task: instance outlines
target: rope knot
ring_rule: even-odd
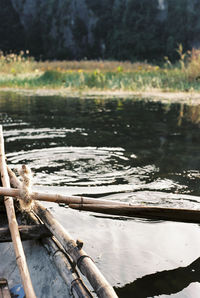
[[[26,211],[30,211],[32,206],[33,202],[30,195],[31,195],[32,178],[33,176],[31,170],[28,166],[24,165],[23,164],[20,170],[19,169],[19,174],[21,177],[21,181],[22,183],[20,189],[20,196],[19,200],[20,204],[20,208],[23,210],[24,208]]]

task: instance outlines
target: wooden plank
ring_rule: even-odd
[[[13,200],[11,197],[5,196],[4,201],[6,209],[8,219],[9,227],[11,234],[13,244],[17,263],[21,277],[25,293],[27,298],[34,298],[36,297],[32,284],[24,252],[18,228],[15,212]],[[10,183],[9,178],[7,171],[7,166],[5,160],[4,142],[2,126],[0,124],[0,168],[2,185],[5,187],[9,188],[10,187]]]
[[[177,222],[200,223],[200,210],[179,209],[175,208],[154,207],[150,206],[134,206],[128,205],[130,206],[124,205],[106,205],[96,204],[98,205],[90,204],[70,204],[69,207],[73,209],[80,210],[88,211],[92,212],[112,215],[125,216],[130,217],[143,218],[155,220],[175,221]]]
[[[7,280],[3,278],[0,278],[0,298],[11,298],[11,296],[8,285]]]
[[[34,240],[41,239],[43,238],[52,236],[51,232],[48,230],[44,224],[40,224],[36,225],[30,225],[18,226],[21,238],[21,240],[25,241],[26,240]],[[0,242],[11,242],[12,240],[9,228],[7,227],[3,227],[5,228],[0,228]]]

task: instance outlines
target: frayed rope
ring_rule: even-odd
[[[31,170],[28,166],[24,165],[23,164],[21,168],[19,171],[19,175],[21,176],[21,180],[20,195],[19,199],[20,209],[23,210],[30,211],[32,207],[33,203],[33,201],[31,198],[30,193],[31,195],[32,178],[33,176]]]

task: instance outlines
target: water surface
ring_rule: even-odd
[[[200,158],[199,153],[200,137],[200,106],[190,106],[178,104],[169,104],[121,98],[112,99],[90,98],[27,97],[2,92],[0,99],[0,120],[3,125],[8,163],[16,170],[23,162],[30,166],[34,173],[34,188],[44,191],[100,197],[141,204],[199,209]],[[120,297],[185,297],[197,297],[200,289],[199,279],[200,263],[199,259],[200,233],[199,225],[123,218],[80,212],[50,203],[47,204],[58,219],[75,238],[83,238],[85,249],[94,259],[101,271],[116,289]]]

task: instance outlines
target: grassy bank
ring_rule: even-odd
[[[161,66],[144,63],[117,62],[115,61],[55,61],[37,62],[23,53],[19,55],[12,54],[5,56],[1,53],[0,57],[0,87],[34,89],[40,88],[53,89],[65,88],[69,91],[83,90],[117,91],[143,92],[154,91],[175,92],[179,91],[183,92],[200,91],[200,51],[194,50],[190,53],[184,54],[180,45],[179,50],[180,60],[173,66],[166,56],[165,61]]]

